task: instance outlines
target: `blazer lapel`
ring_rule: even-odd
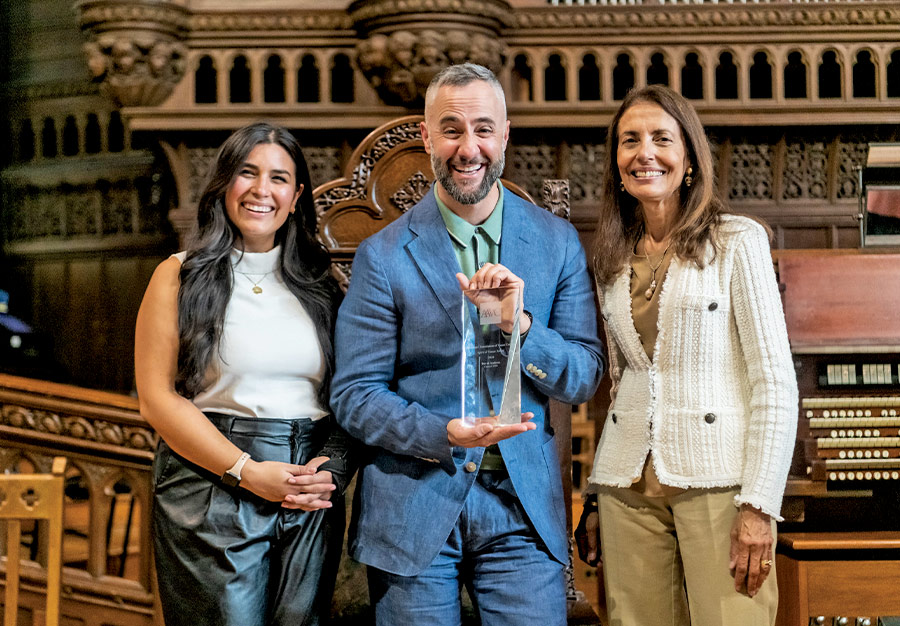
[[[526,202],[505,188],[504,199],[503,220],[501,233],[500,250],[500,263],[522,278],[526,285],[526,297],[527,295],[527,286],[533,278],[531,273],[533,268],[539,267],[534,258],[536,247],[531,244],[532,237],[539,236],[533,233],[527,220],[521,214],[521,204]]]
[[[409,227],[415,236],[406,247],[413,260],[422,273],[458,332],[462,335],[461,306],[462,294],[455,276],[459,269],[459,263],[453,250],[449,235],[434,198],[433,191],[429,190],[419,205],[412,209]]]

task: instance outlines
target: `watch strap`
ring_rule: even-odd
[[[248,452],[243,452],[240,456],[231,468],[230,468],[222,475],[221,479],[224,484],[229,487],[237,487],[241,481],[241,474],[243,467],[247,461],[252,457]]]

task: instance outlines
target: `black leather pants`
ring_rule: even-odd
[[[155,492],[153,514],[153,533],[160,594],[166,626],[212,626],[317,625],[324,622],[329,609],[342,543],[344,524],[344,504],[339,497],[332,508],[312,512],[284,509],[279,503],[266,501],[242,488],[227,489],[216,476],[175,454],[164,442],[160,441],[153,469]],[[214,414],[206,415],[237,447],[250,453],[254,460],[272,460],[302,464],[313,458],[328,436],[328,421],[240,418]]]

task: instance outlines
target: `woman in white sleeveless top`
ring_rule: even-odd
[[[137,318],[135,358],[141,413],[161,436],[154,467],[153,531],[161,601],[167,626],[210,625],[318,624],[328,613],[340,552],[344,526],[342,492],[352,472],[349,441],[331,418],[327,400],[333,365],[332,330],[341,292],[329,271],[329,257],[315,238],[316,224],[309,173],[297,140],[283,128],[260,123],[236,131],[222,146],[199,204],[197,234],[188,249],[162,262],[151,279]]]

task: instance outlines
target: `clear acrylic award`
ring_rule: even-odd
[[[519,318],[522,305],[521,290],[516,286],[462,291],[462,319],[463,329],[461,398],[463,422],[468,425],[474,425],[482,421],[488,421],[499,426],[521,423]]]

